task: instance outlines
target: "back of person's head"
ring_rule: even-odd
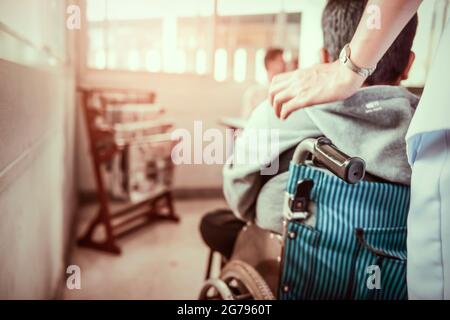
[[[322,25],[324,40],[324,47],[331,61],[338,60],[341,49],[350,42],[355,32],[363,14],[368,0],[328,0],[322,16]],[[365,82],[366,85],[388,84],[396,84],[401,80],[406,79],[408,72],[414,58],[414,56],[411,50],[417,27],[418,21],[417,13],[408,23],[379,62],[376,70]]]
[[[270,62],[271,62],[283,56],[284,51],[280,48],[268,48],[266,51],[264,59],[264,64],[266,68],[267,69],[268,69]]]
[[[268,76],[269,81],[271,81],[274,76],[278,74],[282,73],[286,71],[286,62],[284,61],[283,54],[284,53],[283,49],[279,48],[268,48],[265,55],[264,59],[264,63]]]

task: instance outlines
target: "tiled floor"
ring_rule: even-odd
[[[176,210],[182,219],[179,224],[164,222],[149,226],[123,238],[119,242],[123,252],[121,256],[116,256],[78,247],[74,249],[71,263],[78,265],[81,269],[81,290],[65,290],[63,299],[196,299],[203,282],[208,252],[199,234],[198,227],[201,216],[206,212],[221,207],[225,207],[224,201],[219,199],[215,200],[185,200],[176,202]],[[80,230],[84,230],[87,221],[95,211],[96,207],[91,205],[83,208],[80,213]]]

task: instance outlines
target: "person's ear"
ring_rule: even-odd
[[[401,75],[401,80],[405,80],[408,79],[408,76],[411,68],[414,62],[415,58],[415,53],[412,51],[410,51],[408,62]]]
[[[331,61],[330,56],[328,52],[325,48],[321,48],[319,53],[320,57],[320,63],[330,63]]]

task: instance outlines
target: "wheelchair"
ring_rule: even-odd
[[[240,231],[235,242],[231,256],[223,264],[218,277],[211,277],[205,281],[199,296],[200,300],[269,300],[273,299],[290,300],[348,299],[365,300],[398,300],[407,299],[406,277],[406,221],[409,204],[409,187],[372,179],[365,172],[365,163],[361,158],[349,156],[337,149],[329,139],[322,137],[317,139],[305,139],[296,148],[289,169],[289,178],[285,194],[283,214],[284,219],[282,235],[261,229],[253,223],[247,223]]]

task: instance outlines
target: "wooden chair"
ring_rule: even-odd
[[[118,211],[112,212],[110,203],[111,199],[104,176],[105,169],[111,162],[113,158],[124,154],[132,148],[137,147],[152,151],[155,156],[165,155],[165,160],[171,163],[170,158],[171,149],[178,141],[172,140],[168,132],[172,127],[172,122],[158,119],[163,112],[162,108],[154,104],[155,96],[152,92],[143,92],[120,89],[108,89],[80,88],[83,109],[95,178],[99,208],[97,213],[85,232],[78,241],[79,246],[96,249],[120,255],[121,250],[117,243],[117,239],[139,228],[155,221],[166,220],[178,222],[179,218],[175,215],[170,185],[158,185],[153,188],[139,201],[130,201]],[[104,235],[103,239],[96,238],[98,227],[104,227]],[[141,114],[145,117],[135,117]]]

